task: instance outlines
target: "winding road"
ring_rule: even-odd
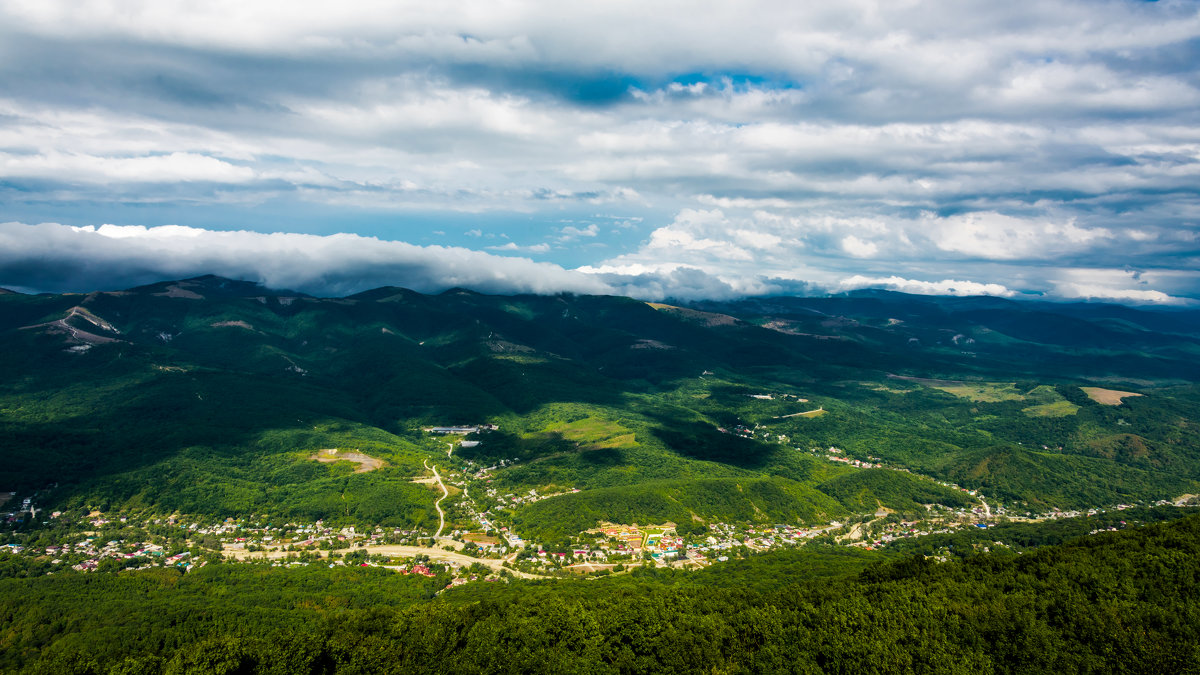
[[[436,501],[435,506],[439,516],[439,526],[434,536],[435,539],[439,538],[445,526],[445,515],[440,505],[443,500],[448,497],[448,490],[444,484],[437,469],[436,465],[430,465],[425,459],[425,467],[432,470],[435,478],[439,486],[443,492],[443,496]]]

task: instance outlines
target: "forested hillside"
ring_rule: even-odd
[[[1192,383],[1200,350],[1196,313],[864,293],[838,298],[760,300],[691,309],[606,297],[487,296],[457,289],[435,296],[385,288],[344,299],[318,299],[211,276],[106,294],[0,297],[0,399],[6,491],[40,491],[42,507],[125,508],[231,516],[251,512],[419,527],[431,525],[433,493],[406,482],[446,446],[421,429],[438,424],[498,424],[500,431],[455,457],[482,463],[513,462],[493,475],[493,486],[502,491],[580,492],[538,503],[515,517],[538,531],[560,531],[602,520],[824,520],[881,507],[910,513],[928,503],[961,504],[962,496],[898,476],[846,476],[847,468],[811,453],[834,446],[850,458],[907,469],[976,490],[1021,508],[1075,507],[1167,498],[1200,490],[1196,418],[1200,397]],[[383,462],[367,474],[308,459],[321,448],[353,448]],[[1078,388],[1096,384],[1131,395],[1102,406]]]

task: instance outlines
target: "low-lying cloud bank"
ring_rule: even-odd
[[[121,289],[157,281],[214,274],[322,296],[343,296],[391,284],[429,293],[460,286],[487,293],[571,293],[623,295],[648,300],[727,299],[754,295],[823,293],[880,287],[915,294],[1016,296],[1019,292],[1000,283],[966,280],[922,280],[893,276],[846,275],[817,282],[762,274],[720,275],[689,265],[612,265],[571,269],[526,258],[502,256],[461,247],[423,246],[351,234],[320,235],[210,230],[178,226],[122,226],[78,227],[49,223],[34,225],[11,222],[0,224],[0,285],[31,292],[74,292]],[[1097,299],[1168,304],[1187,301],[1157,290],[1132,288],[1120,283],[1137,276],[1126,272],[1106,276],[1098,272],[1064,279],[1046,297]]]
[[[275,288],[285,288],[325,296],[341,296],[387,285],[401,286],[424,292],[437,291],[458,286],[494,293],[609,293],[613,290],[599,279],[547,263],[504,257],[459,247],[421,246],[352,234],[318,235],[240,231],[218,231],[176,226],[153,227],[104,225],[98,228],[10,223],[0,225],[0,283],[48,291],[71,291],[120,288],[166,279],[183,278],[209,274],[256,281]]]

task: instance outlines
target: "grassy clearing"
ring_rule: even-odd
[[[546,428],[546,432],[561,434],[563,438],[588,448],[628,448],[637,446],[634,432],[627,428],[615,422],[596,417],[589,417],[571,422],[555,424]]]
[[[860,386],[877,392],[897,394],[906,394],[911,393],[914,389],[900,389],[888,387],[879,383],[867,382],[861,382]]]
[[[1032,417],[1064,417],[1077,414],[1079,406],[1065,400],[1062,400],[1051,403],[1033,406],[1025,408],[1021,411],[1026,415]]]
[[[1013,383],[979,383],[957,382],[929,386],[961,398],[968,399],[975,402],[996,402],[1020,400],[1026,399],[1015,387]]]
[[[1025,396],[1016,387],[1015,383],[977,382],[920,378],[907,376],[889,375],[892,379],[915,383],[951,394],[955,396],[977,402],[997,402],[1017,400],[1025,400]]]

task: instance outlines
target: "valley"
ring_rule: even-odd
[[[924,519],[934,510],[993,508],[1006,515],[1151,503],[1200,490],[1196,456],[1198,389],[1186,379],[1200,350],[1195,314],[1014,303],[989,299],[952,301],[875,293],[848,298],[774,299],[687,308],[615,298],[486,296],[456,289],[435,297],[386,288],[343,299],[309,298],[212,276],[113,293],[78,296],[3,296],[8,386],[0,395],[10,489],[50,510],[94,510],[241,517],[251,514],[428,531],[520,532],[525,541],[566,540],[603,522],[826,525],[883,512]],[[1078,335],[1114,330],[1107,313],[1121,313],[1122,339],[1108,339],[1112,371],[1074,372],[1062,351]],[[108,336],[83,353],[76,335],[60,328],[77,324]],[[1138,359],[1171,363],[1172,377],[1149,380]],[[1054,310],[1057,322],[1074,322],[1059,335],[1035,335]],[[1003,341],[982,321],[997,313],[1012,335]],[[444,486],[432,491],[409,478],[430,475]],[[1100,387],[1123,377],[1139,391]],[[671,349],[643,349],[648,340]],[[1011,355],[1012,338],[1025,344]]]
[[[0,296],[0,458],[7,504],[0,508],[0,578],[45,589],[75,579],[225,578],[260,575],[271,584],[325,584],[370,574],[371,602],[338,585],[337,602],[377,603],[384,587],[411,605],[510,597],[504,589],[547,583],[568,598],[576,581],[616,598],[627,585],[721,587],[754,573],[795,583],[865,574],[870,565],[900,565],[911,556],[953,566],[983,555],[1014,555],[1187,516],[1200,488],[1200,319],[1195,312],[864,292],[825,298],[774,298],[683,306],[595,296],[489,296],[458,289],[433,296],[387,287],[345,298],[314,298],[214,276],[106,293]],[[290,611],[326,613],[309,589]]]

